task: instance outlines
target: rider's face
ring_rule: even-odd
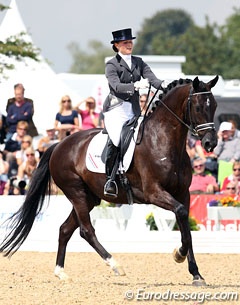
[[[131,40],[124,40],[126,41],[122,41],[115,43],[115,45],[120,53],[124,55],[130,55],[132,53],[133,49],[133,41]]]

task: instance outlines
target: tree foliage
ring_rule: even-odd
[[[142,55],[182,55],[186,56],[186,63],[183,64],[183,71],[185,74],[222,75],[224,79],[236,78],[240,79],[240,58],[239,54],[240,46],[240,9],[234,8],[233,14],[227,19],[224,25],[220,26],[215,23],[211,24],[207,16],[205,20],[205,26],[201,27],[197,26],[190,15],[185,11],[178,9],[171,9],[158,12],[151,17],[144,20],[141,30],[137,34],[137,39],[134,48],[134,53]],[[104,73],[104,58],[112,53],[109,48],[105,48],[100,42],[93,41],[89,44],[88,53],[81,50],[76,43],[72,43],[69,48],[73,57],[73,63],[70,71],[77,73]]]
[[[193,20],[189,14],[182,10],[176,10],[171,9],[158,12],[151,18],[146,18],[143,24],[142,30],[138,32],[137,43],[135,46],[135,51],[137,54],[150,55],[155,54],[155,47],[156,41],[162,41],[162,39],[167,40],[173,37],[177,37],[181,35],[187,31],[187,29],[193,25]]]
[[[72,73],[87,74],[103,74],[105,69],[105,65],[104,60],[106,56],[110,56],[112,53],[109,48],[104,47],[104,46],[101,42],[94,40],[93,40],[89,42],[88,47],[88,52],[81,50],[77,43],[73,42],[69,44],[68,48],[71,54],[72,54],[73,62],[70,68],[70,72]]]
[[[40,49],[35,47],[31,42],[26,42],[24,38],[25,33],[22,32],[17,35],[8,37],[5,42],[1,41],[0,42],[0,52],[1,56],[0,69],[0,74],[4,74],[5,69],[14,69],[14,65],[6,58],[13,58],[22,61],[26,58],[31,58],[34,60],[38,61],[39,59]],[[1,4],[0,5],[0,11],[10,8]]]

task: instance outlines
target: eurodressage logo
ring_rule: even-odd
[[[214,293],[206,292],[173,292],[170,290],[165,291],[167,292],[157,292],[147,291],[143,289],[138,289],[135,293],[133,290],[129,290],[125,292],[125,299],[129,300],[129,301],[133,300],[142,301],[167,301],[171,300],[180,301],[197,301],[197,304],[201,304],[205,302],[206,301],[217,301],[221,302],[226,301],[236,301],[236,303],[239,299],[239,295],[238,292],[218,292]]]

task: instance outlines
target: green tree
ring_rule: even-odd
[[[101,42],[94,40],[93,40],[89,42],[88,47],[88,52],[86,52],[82,50],[81,49],[77,43],[73,42],[72,43],[68,45],[68,48],[71,54],[72,54],[73,62],[70,68],[69,72],[73,73],[86,74],[103,74],[105,70],[105,65],[104,61],[105,57],[109,56],[113,54],[113,50],[112,52],[111,49],[105,47]]]
[[[10,63],[7,59],[8,58],[13,58],[22,61],[26,58],[31,58],[37,61],[39,60],[39,56],[40,50],[34,46],[33,45],[32,43],[24,41],[24,37],[25,33],[19,33],[18,35],[14,36],[8,37],[5,42],[1,41],[0,42],[0,52],[1,56],[0,69],[0,74],[4,74],[5,69],[14,69],[14,65]],[[0,4],[0,11],[2,11],[9,8],[9,7]]]
[[[240,8],[234,8],[234,12],[227,20],[225,25],[220,28],[221,32],[220,44],[224,47],[224,56],[222,56],[221,60],[224,71],[223,74],[225,79],[232,79],[236,78],[240,79],[240,58],[239,54],[240,46]]]
[[[153,17],[145,19],[142,28],[138,33],[138,37],[137,42],[135,46],[135,53],[145,55],[152,55],[160,53],[156,53],[156,40],[160,46],[162,39],[166,45],[167,40],[171,46],[171,38],[177,37],[181,35],[187,31],[189,27],[190,27],[194,24],[192,18],[188,13],[183,10],[170,9],[168,10],[160,11],[156,13]],[[166,49],[164,53],[159,54],[164,54],[169,51]]]

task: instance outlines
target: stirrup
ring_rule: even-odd
[[[118,194],[118,187],[115,181],[110,179],[105,183],[104,190],[104,195],[109,196],[116,198]]]

